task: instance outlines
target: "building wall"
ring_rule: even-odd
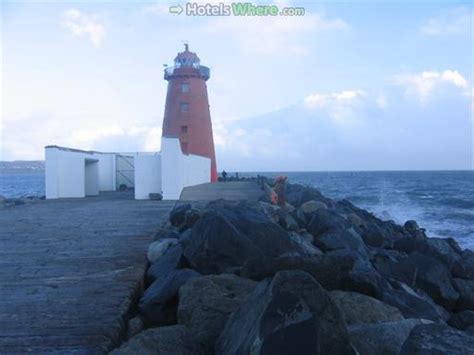
[[[184,187],[210,182],[211,159],[202,156],[183,154],[178,138],[162,137],[162,153],[134,153],[134,161],[135,199],[149,199],[149,193],[162,193],[164,199],[173,200],[179,199],[181,192]],[[115,158],[116,154],[110,153],[89,152],[53,146],[49,146],[45,148],[46,166],[46,198],[50,199],[59,198],[82,197],[96,195],[101,191],[115,190],[116,169]]]
[[[163,198],[169,200],[174,200],[179,199],[181,192],[184,187],[210,182],[211,159],[204,157],[193,155],[187,155],[182,153],[179,140],[176,138],[162,137],[161,147],[162,163],[162,182]]]
[[[162,193],[161,155],[158,153],[136,153],[134,157],[135,167],[134,173],[135,189],[135,199],[149,199],[149,193]]]
[[[100,191],[107,191],[115,189],[115,171],[113,161],[114,153],[105,153],[89,152],[64,148],[53,146],[45,147],[45,170],[46,198],[50,199],[59,198],[73,198],[86,196],[86,159],[91,162],[95,160],[95,166],[91,167],[87,170],[88,186],[87,195],[96,195]]]

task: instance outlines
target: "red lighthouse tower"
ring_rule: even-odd
[[[200,65],[200,60],[196,54],[190,51],[186,43],[185,50],[179,53],[174,61],[174,66],[165,68],[164,79],[168,81],[168,85],[165,110],[162,133],[162,137],[179,137],[182,153],[204,156],[211,159],[211,182],[217,181],[217,171],[212,129],[206,83],[210,76],[210,68]]]

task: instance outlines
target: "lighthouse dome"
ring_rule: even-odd
[[[188,67],[199,68],[200,64],[200,60],[196,53],[189,51],[189,49],[188,44],[185,44],[185,50],[182,52],[178,53],[178,54],[174,61],[175,67],[179,68],[180,67]]]

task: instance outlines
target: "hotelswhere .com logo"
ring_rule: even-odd
[[[174,5],[169,7],[169,13],[179,15],[183,14],[189,16],[305,16],[305,7],[280,7],[277,5],[259,5],[248,2],[222,3],[203,3],[189,2],[182,5]]]

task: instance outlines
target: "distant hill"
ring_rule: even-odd
[[[44,171],[45,167],[45,162],[43,161],[0,161],[0,171],[5,170],[14,170],[23,171],[27,170],[32,171],[30,170],[39,171]]]

